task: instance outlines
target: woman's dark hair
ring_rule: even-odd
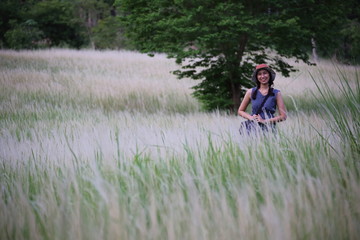
[[[259,69],[256,73],[256,83],[257,87],[256,87],[255,91],[252,92],[252,94],[251,98],[254,100],[256,99],[257,93],[260,87],[260,83],[257,78],[257,72],[262,69]],[[271,73],[265,69],[268,73],[270,78],[268,83],[269,85],[269,91],[271,91],[270,94],[273,95],[271,86],[272,86],[274,82],[274,78],[273,80]]]

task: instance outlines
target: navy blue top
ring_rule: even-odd
[[[277,107],[276,100],[276,95],[281,91],[277,89],[273,89],[273,94],[270,95],[264,104],[262,108],[262,111],[260,111],[260,116],[264,119],[266,119],[273,118],[276,111],[276,105]],[[266,95],[262,95],[260,91],[257,91],[256,98],[257,99],[252,99],[251,97],[252,109],[252,115],[254,115],[257,111],[257,110],[260,106]],[[252,93],[256,90],[256,86],[255,88],[252,88]]]

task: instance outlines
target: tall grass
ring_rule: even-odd
[[[197,112],[199,107],[188,91],[191,82],[178,82],[167,74],[173,66],[166,58],[146,58],[136,53],[53,50],[29,52],[1,52],[1,81],[0,186],[0,239],[357,239],[360,233],[360,188],[358,139],[359,123],[359,79],[355,72],[335,68],[331,76],[338,76],[332,80],[312,69],[308,77],[302,79],[305,87],[312,86],[306,101],[312,106],[302,109],[304,99],[295,88],[293,93],[284,79],[279,78],[279,88],[284,87],[283,95],[295,103],[287,121],[278,125],[278,134],[245,137],[238,136],[239,118],[225,115],[220,112],[208,113]],[[142,87],[156,78],[161,87],[149,89]],[[103,69],[97,81],[93,79],[94,69]],[[33,78],[32,71],[36,75],[43,71],[44,79]],[[57,88],[56,82],[67,82],[66,87]],[[157,100],[137,99],[145,95]],[[95,88],[102,82],[110,87]],[[129,71],[118,80],[113,75],[120,77],[122,71]],[[52,70],[51,65],[59,65],[58,70]],[[113,98],[112,103],[105,102],[108,97]],[[132,100],[129,96],[132,91],[135,95]],[[140,72],[147,68],[147,75]],[[166,100],[173,93],[173,100]],[[140,107],[135,104],[143,104],[148,107]],[[331,69],[326,64],[320,67]],[[15,74],[4,74],[12,70]],[[175,102],[181,106],[171,106]]]
[[[127,52],[108,52],[104,54],[92,51],[85,51],[81,52],[66,50],[47,50],[42,52],[26,51],[19,53],[12,51],[1,51],[2,58],[0,62],[2,93],[9,95],[15,90],[18,94],[14,98],[18,101],[28,103],[45,103],[48,108],[60,106],[70,106],[74,108],[80,107],[84,111],[91,109],[99,109],[105,112],[120,111],[140,111],[152,113],[163,111],[170,113],[179,112],[199,112],[199,104],[189,96],[191,83],[189,80],[178,80],[169,72],[176,69],[176,65],[162,55],[158,56],[155,61],[146,55]]]
[[[352,151],[358,155],[360,152],[359,142],[360,138],[360,123],[359,119],[360,115],[360,82],[358,73],[353,81],[350,81],[347,75],[336,66],[337,70],[337,79],[331,79],[337,86],[337,92],[341,92],[341,99],[337,98],[334,90],[330,88],[326,83],[326,79],[321,79],[318,84],[316,79],[312,77],[317,88],[319,96],[314,96],[318,99],[322,99],[323,104],[322,105],[326,111],[326,114],[331,123],[330,125],[332,132],[340,137],[343,144],[349,144]],[[355,87],[350,86],[354,83]]]

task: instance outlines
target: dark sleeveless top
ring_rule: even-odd
[[[276,111],[276,105],[277,107],[276,100],[276,96],[280,91],[277,89],[273,89],[273,92],[268,98],[264,104],[261,111],[260,112],[260,116],[264,119],[266,119],[273,118]],[[252,115],[254,115],[257,111],[262,102],[266,96],[265,94],[265,96],[260,93],[260,91],[257,91],[256,98],[257,99],[252,99],[251,97],[252,109]],[[256,90],[256,86],[255,88],[252,88],[252,93]]]

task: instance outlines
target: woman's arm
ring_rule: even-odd
[[[287,118],[287,113],[285,105],[282,97],[281,92],[278,92],[276,98],[279,114],[280,115],[276,117],[276,122],[285,121]]]
[[[238,115],[246,119],[250,120],[254,120],[254,117],[246,112],[246,110],[251,100],[251,97],[252,89],[248,89],[242,101],[238,110]]]

